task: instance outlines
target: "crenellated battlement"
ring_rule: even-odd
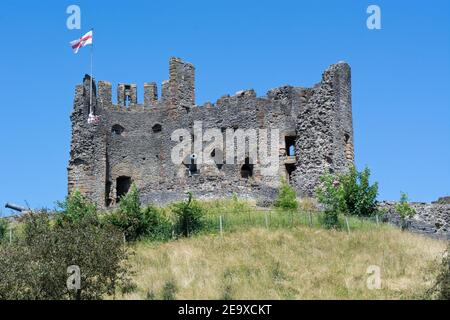
[[[158,88],[156,82],[144,83],[143,88],[139,88],[135,83],[121,83],[117,84],[117,98],[115,104],[112,98],[112,84],[107,81],[98,81],[98,91],[99,105],[106,109],[110,109],[124,111],[130,110],[137,111],[146,111],[152,108],[182,108],[186,109],[203,106],[207,108],[220,107],[251,100],[262,99],[269,101],[290,101],[295,88],[287,85],[269,90],[264,96],[257,96],[254,89],[241,90],[232,95],[226,94],[216,100],[216,102],[207,102],[200,106],[195,104],[195,69],[191,63],[184,62],[178,58],[171,58],[169,64],[169,80],[164,80],[161,84],[161,98],[158,97]],[[143,89],[144,94],[142,102],[140,100],[137,92]]]
[[[158,88],[155,82],[144,83],[143,90],[144,94],[144,98],[141,103],[138,98],[138,86],[133,83],[119,83],[117,86],[117,101],[115,105],[112,98],[112,84],[107,81],[98,81],[98,93],[99,103],[106,108],[112,107],[116,109],[123,109],[122,107],[141,105],[145,107],[156,107],[161,103],[167,104],[170,108],[189,108],[195,106],[195,69],[191,63],[185,62],[178,58],[172,57],[169,62],[169,80],[162,81],[161,88],[161,99],[158,99]]]

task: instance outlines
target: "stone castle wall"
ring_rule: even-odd
[[[235,193],[242,197],[254,198],[263,201],[273,199],[282,176],[296,188],[299,196],[311,196],[318,182],[319,176],[325,172],[341,172],[354,162],[351,93],[351,73],[349,65],[341,63],[330,66],[323,74],[322,81],[312,88],[285,86],[270,90],[265,97],[258,97],[253,89],[241,91],[232,96],[223,96],[214,103],[206,103],[202,106],[195,105],[195,67],[177,58],[171,58],[169,64],[169,80],[163,82],[159,99],[156,83],[151,82],[144,84],[144,98],[141,104],[138,100],[138,87],[134,84],[119,84],[117,88],[117,103],[112,102],[112,84],[104,81],[94,82],[92,110],[99,119],[99,124],[88,124],[90,88],[89,75],[76,88],[72,116],[72,139],[68,175],[69,192],[78,189],[101,207],[114,206],[132,181],[140,190],[143,202],[165,203],[184,198],[187,191],[192,191],[198,197],[225,197]],[[251,129],[256,129],[279,130],[279,148],[275,151],[280,163],[275,175],[264,175],[265,164],[248,153],[246,158],[237,163],[220,163],[221,155],[227,160],[227,144],[232,139],[224,139],[222,148],[213,149],[214,162],[192,166],[191,152],[181,155],[187,159],[181,164],[173,164],[171,153],[178,141],[174,141],[172,136],[176,130],[187,129],[191,131],[191,139],[206,148],[208,143],[199,141],[205,130],[214,128],[225,136]],[[241,142],[237,141],[235,145],[230,147],[236,149]],[[258,134],[257,141],[261,141],[263,135]],[[258,148],[257,154],[265,150]]]
[[[416,215],[405,222],[407,222],[408,230],[414,232],[441,239],[446,239],[450,240],[450,203],[442,201],[442,203],[438,201],[434,203],[410,203],[411,207],[415,209]],[[402,224],[400,217],[395,209],[396,202],[387,201],[380,203],[380,208],[386,212],[385,219],[388,222],[400,227]]]

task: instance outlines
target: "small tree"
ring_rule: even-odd
[[[352,215],[359,216],[372,216],[377,213],[378,208],[378,204],[376,199],[378,195],[378,182],[371,185],[369,181],[370,175],[370,170],[367,166],[362,172],[358,172],[354,166],[352,166],[348,173],[344,174],[339,177],[339,183],[342,184],[342,196],[344,203],[344,207],[345,211]]]
[[[343,197],[343,193],[342,186],[337,178],[333,175],[327,174],[320,178],[321,185],[316,189],[316,195],[318,202],[322,204],[324,209],[321,219],[322,224],[327,228],[337,228],[339,225],[338,215],[345,212],[345,201]]]
[[[187,237],[195,233],[200,231],[204,226],[204,213],[202,208],[194,198],[192,193],[190,191],[188,194],[188,200],[184,201],[174,204],[173,208],[173,212],[175,213],[177,221],[176,224],[176,228],[177,234]]]
[[[401,195],[399,203],[396,204],[395,208],[401,219],[402,223],[402,229],[406,229],[408,228],[407,223],[407,219],[409,219],[413,217],[416,213],[415,209],[410,206],[408,202],[408,196],[406,193],[402,192],[401,191]]]
[[[341,214],[346,214],[358,216],[371,216],[378,211],[376,198],[378,194],[378,183],[370,185],[369,180],[370,174],[370,170],[366,167],[362,172],[358,172],[355,167],[351,167],[347,173],[334,175],[330,174],[323,175],[320,179],[320,184],[316,191],[318,202],[322,204],[324,208],[324,222],[327,227],[334,227],[338,225],[338,216]]]
[[[351,167],[347,173],[334,175],[326,174],[320,178],[320,184],[316,191],[316,195],[320,203],[330,210],[340,213],[349,214],[359,216],[371,216],[377,212],[377,202],[376,198],[378,194],[378,183],[370,185],[369,180],[370,174],[370,170],[366,167],[362,172],[358,172],[355,167]]]
[[[128,268],[126,264],[128,252],[124,245],[120,232],[110,226],[99,226],[96,217],[86,216],[75,221],[61,219],[59,224],[53,224],[54,215],[44,212],[28,214],[22,217],[22,222],[25,226],[23,235],[10,245],[0,244],[0,300],[23,299],[42,300],[80,299],[101,299],[108,295],[114,294],[118,288],[129,289],[131,284],[128,274]],[[81,282],[80,290],[72,290],[67,286],[69,266],[79,266]]]
[[[287,210],[297,210],[298,206],[297,198],[295,189],[287,183],[285,179],[282,179],[281,182],[280,186],[278,190],[278,197],[275,203],[275,206],[282,209]]]

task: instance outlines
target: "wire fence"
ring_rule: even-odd
[[[204,217],[204,225],[202,229],[202,233],[218,234],[222,236],[227,233],[247,230],[253,228],[278,229],[293,228],[304,226],[311,228],[323,228],[323,213],[316,211],[304,211],[288,210],[270,209],[252,208],[245,206],[241,208],[234,208],[231,210],[209,210]],[[339,229],[348,233],[353,231],[362,229],[369,230],[377,227],[383,224],[382,220],[378,215],[370,217],[339,216]],[[13,243],[16,237],[15,236],[17,225],[9,224],[8,228],[4,232],[3,236],[0,242]],[[126,241],[124,234],[124,243]],[[175,237],[174,232],[172,236]]]
[[[312,228],[323,228],[323,214],[315,211],[296,211],[269,209],[268,210],[252,209],[253,210],[232,211],[211,213],[206,216],[206,231],[211,232],[216,232],[222,235],[226,232],[233,232],[256,227],[269,229],[292,228],[300,226],[306,226]],[[370,229],[382,225],[381,219],[377,216],[362,218],[350,216],[339,216],[339,228],[349,233],[355,230],[364,229]]]

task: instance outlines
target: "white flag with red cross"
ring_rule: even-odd
[[[88,45],[92,45],[93,43],[93,31],[91,30],[79,39],[69,42],[75,54],[77,54],[79,49]]]

